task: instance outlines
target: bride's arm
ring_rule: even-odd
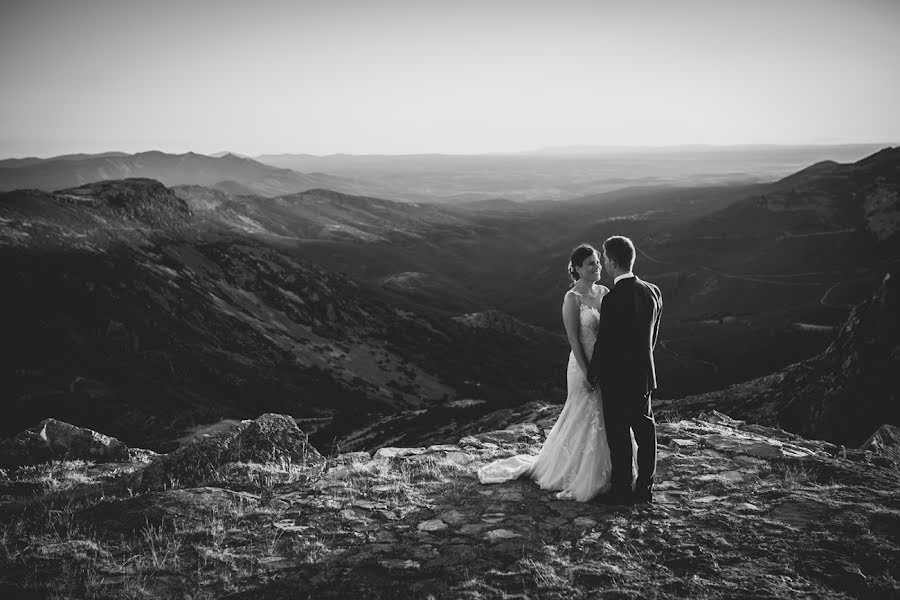
[[[567,293],[564,298],[562,309],[563,322],[565,327],[567,337],[576,361],[584,374],[586,374],[588,369],[588,361],[580,340],[580,316],[579,312],[580,308],[578,299],[571,293]]]

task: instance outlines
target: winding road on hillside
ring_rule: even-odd
[[[797,273],[790,274],[740,275],[723,272],[701,264],[683,264],[670,261],[663,261],[652,256],[637,247],[637,252],[651,262],[656,264],[692,267],[723,277],[727,278],[772,285],[797,287],[801,286],[808,287],[819,287],[826,284],[819,282],[782,281],[784,279],[813,276],[826,276],[833,277],[841,274],[838,270]],[[711,368],[714,372],[719,370],[719,365],[710,361],[677,353],[668,346],[667,342],[675,341],[659,339],[660,348],[678,360],[697,363]],[[840,285],[839,281],[827,289],[819,301],[822,305],[832,308],[845,309],[850,307],[828,303],[827,296]]]
[[[770,274],[756,275],[739,275],[723,272],[701,264],[691,264],[687,263],[683,264],[670,261],[665,261],[654,258],[641,249],[635,248],[639,253],[648,260],[657,264],[683,266],[696,268],[727,278],[760,283],[782,286],[794,286],[817,287],[824,284],[820,282],[803,282],[773,281],[772,278],[790,278],[806,276],[831,275],[841,274],[839,271],[829,271],[768,275]]]
[[[667,345],[667,340],[660,339],[658,341],[658,346],[676,359],[689,363],[699,363],[711,368],[713,372],[717,372],[719,369],[719,365],[710,361],[694,357],[682,355],[674,351],[670,348]]]

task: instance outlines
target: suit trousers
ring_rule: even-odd
[[[650,492],[654,479],[656,464],[656,426],[651,407],[650,392],[644,394],[614,390],[603,390],[603,410],[612,466],[611,483],[613,494],[629,494],[632,489],[632,475],[633,453],[630,433],[633,431],[637,449],[637,479],[635,483],[635,494],[646,494]]]

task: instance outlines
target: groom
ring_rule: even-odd
[[[603,266],[614,279],[614,287],[602,300],[597,339],[587,373],[588,382],[601,390],[606,428],[612,466],[611,491],[598,499],[601,503],[626,504],[651,502],[656,460],[656,429],[651,407],[651,392],[657,388],[653,352],[657,340],[662,306],[662,297],[658,287],[636,277],[632,272],[636,251],[631,240],[623,236],[612,236],[603,243]],[[637,479],[632,493],[632,455],[631,430],[637,445]]]

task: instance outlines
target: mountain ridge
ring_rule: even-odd
[[[764,377],[733,385],[719,391],[658,403],[662,412],[693,414],[712,408],[764,425],[780,427],[804,435],[856,447],[874,433],[881,424],[900,425],[900,414],[892,383],[900,363],[900,278],[895,270],[885,275],[879,288],[870,299],[856,306],[825,350],[815,356]]]
[[[269,166],[250,159],[228,154],[221,157],[212,157],[192,152],[174,155],[158,151],[147,151],[134,154],[115,153],[53,158],[25,165],[0,169],[0,190],[32,188],[48,191],[72,187],[103,180],[139,177],[155,179],[168,186],[181,185],[215,185],[222,181],[233,180],[260,195],[275,195],[296,192],[318,187],[325,187],[352,192],[362,189],[360,184],[343,178],[320,174],[310,175]]]
[[[6,349],[28,359],[2,374],[16,406],[28,409],[96,398],[115,406],[141,381],[185,409],[175,425],[158,428],[173,440],[176,432],[248,411],[248,393],[269,400],[274,411],[290,405],[305,417],[347,421],[321,430],[339,439],[364,419],[375,421],[387,413],[424,409],[421,426],[470,399],[468,417],[541,399],[563,400],[560,358],[566,355],[557,308],[568,283],[564,270],[569,244],[624,231],[633,236],[640,252],[639,273],[664,288],[667,316],[658,354],[663,398],[703,391],[772,372],[822,350],[829,325],[838,324],[891,258],[892,221],[885,217],[882,241],[863,227],[867,202],[889,216],[897,209],[891,191],[895,153],[886,152],[863,165],[841,166],[838,182],[830,171],[811,178],[791,201],[802,204],[833,203],[854,207],[840,230],[803,212],[804,228],[784,228],[795,216],[759,204],[766,190],[786,194],[785,188],[752,186],[628,191],[570,205],[545,203],[506,213],[502,203],[489,210],[468,211],[318,190],[270,198],[237,195],[191,185],[172,190],[191,212],[168,211],[166,222],[130,215],[103,194],[122,185],[147,200],[163,186],[140,180],[95,184],[73,193],[11,192],[0,197],[2,261],[7,273],[17,281],[10,296],[22,317]],[[766,228],[756,228],[734,205],[767,214]],[[489,315],[475,320],[497,326],[480,330],[453,319],[461,314]],[[60,350],[45,373],[39,367],[40,351]],[[525,335],[513,318],[544,327]],[[218,394],[227,399],[213,410],[208,399]],[[378,417],[355,410],[366,401]],[[505,369],[523,373],[527,381],[505,376]],[[526,308],[546,321],[521,317]],[[143,423],[141,436],[154,429]],[[102,358],[113,347],[118,356]]]
[[[549,364],[542,356],[554,349],[543,341],[526,344],[463,327],[443,313],[407,303],[357,282],[343,272],[312,263],[304,257],[305,247],[245,235],[204,217],[204,212],[225,213],[217,203],[230,201],[228,196],[212,190],[192,205],[153,180],[134,179],[101,182],[59,192],[23,191],[0,193],[0,267],[13,284],[3,300],[17,318],[0,342],[3,352],[16,358],[0,370],[4,404],[10,408],[6,428],[32,423],[53,414],[70,421],[75,414],[127,441],[140,440],[157,448],[168,447],[189,427],[239,415],[263,405],[302,416],[320,418],[418,407],[473,394],[501,404],[519,396],[559,394],[558,385],[539,367],[512,387],[502,385],[502,372],[521,361]]]

